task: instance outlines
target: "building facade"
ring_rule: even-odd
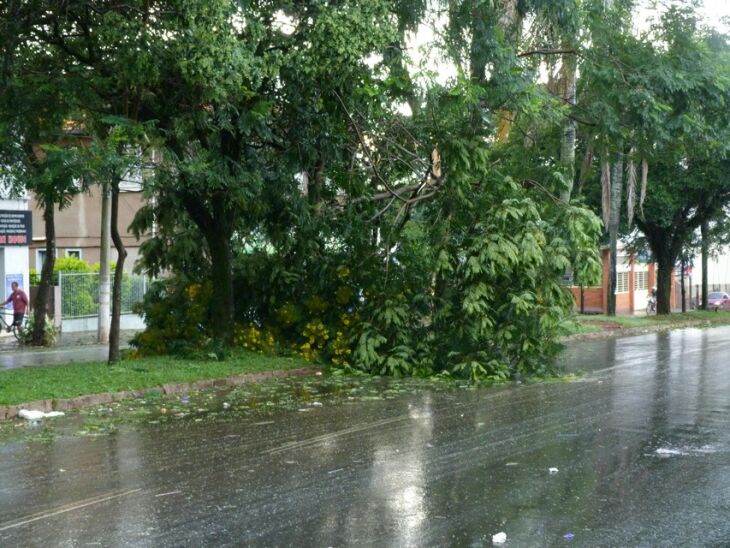
[[[626,315],[645,313],[652,288],[656,287],[656,267],[655,263],[641,261],[619,246],[617,261],[616,300],[616,314]],[[609,257],[609,250],[605,248],[601,250],[602,266],[602,286],[588,287],[580,287],[574,286],[570,288],[576,303],[576,309],[588,313],[608,313],[608,305],[610,264]],[[673,307],[677,306],[675,284],[672,284],[672,292],[670,301]]]
[[[92,264],[100,261],[101,222],[101,191],[99,185],[93,185],[88,192],[76,194],[70,205],[61,210],[56,207],[55,214],[56,258],[74,256]],[[129,231],[129,227],[136,213],[144,204],[144,199],[139,185],[128,185],[124,191],[120,192],[119,201],[119,230],[128,254],[124,266],[125,271],[131,271],[139,255],[140,241]],[[33,233],[29,259],[30,267],[40,272],[46,251],[45,229],[42,212],[35,198],[31,198]],[[117,254],[112,244],[111,253],[111,260],[117,262]]]

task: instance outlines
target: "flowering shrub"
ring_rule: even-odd
[[[141,305],[137,308],[144,316],[147,327],[144,331],[136,335],[130,342],[136,349],[136,355],[173,354],[178,355],[204,351],[211,342],[207,327],[211,300],[213,291],[209,283],[191,283],[182,278],[171,278],[155,282],[147,292]]]
[[[343,331],[337,331],[336,336],[331,345],[331,362],[335,365],[343,367],[349,367],[352,353],[349,342]]]
[[[287,302],[276,311],[276,319],[281,326],[286,327],[290,327],[300,320],[301,315],[297,307],[292,302]]]
[[[330,337],[329,332],[321,320],[313,320],[306,324],[302,332],[302,336],[305,340],[297,349],[299,354],[305,359],[309,361],[313,361],[319,359],[322,353],[325,348]]]
[[[269,329],[262,329],[251,323],[244,325],[238,325],[234,331],[234,345],[239,346],[251,351],[265,353],[274,353],[276,348],[274,333]]]

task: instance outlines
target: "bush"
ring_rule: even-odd
[[[42,345],[47,347],[54,346],[57,340],[58,332],[54,323],[53,320],[46,315],[45,320]],[[34,324],[34,317],[32,313],[29,313],[24,321],[24,328],[20,333],[19,341],[21,345],[29,345],[32,343]]]

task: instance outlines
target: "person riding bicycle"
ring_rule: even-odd
[[[12,324],[7,328],[7,332],[11,331],[13,326],[21,327],[24,317],[29,304],[29,300],[26,294],[19,286],[17,282],[12,282],[11,286],[12,292],[10,296],[2,303],[2,307],[11,302],[13,305],[13,313],[14,319]]]
[[[657,287],[652,287],[650,296],[648,300],[646,310],[647,314],[656,313],[657,297]]]

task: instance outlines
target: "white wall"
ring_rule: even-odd
[[[82,332],[96,331],[98,326],[98,315],[93,317],[70,319],[61,320],[61,329],[62,333]],[[141,316],[134,314],[122,314],[120,317],[120,330],[142,330],[146,328],[146,324]]]
[[[708,261],[708,286],[730,284],[730,248],[725,248],[717,258],[710,258]],[[694,258],[694,266],[692,274],[692,279],[693,285],[700,284],[702,279],[701,255]]]

